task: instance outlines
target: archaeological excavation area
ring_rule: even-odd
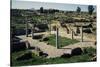
[[[54,64],[67,63],[86,62],[92,62],[96,61],[97,57],[96,48],[97,43],[96,38],[96,13],[95,11],[89,12],[89,10],[88,8],[91,7],[90,9],[92,9],[95,7],[92,5],[87,5],[88,9],[87,7],[87,12],[79,10],[79,9],[83,9],[80,7],[75,8],[76,11],[66,11],[58,9],[53,8],[51,9],[46,9],[45,7],[41,7],[38,9],[11,9],[11,47],[11,65],[14,66],[18,66],[35,65]]]

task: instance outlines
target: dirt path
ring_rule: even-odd
[[[16,36],[22,39],[23,40],[28,40],[30,44],[30,46],[35,46],[41,49],[43,52],[48,54],[49,55],[48,58],[56,57],[60,57],[61,55],[65,53],[69,53],[70,54],[72,49],[78,47],[95,47],[93,43],[94,42],[81,42],[67,46],[61,48],[63,49],[57,49],[56,47],[49,45],[48,45],[44,42],[39,42],[39,40],[35,40],[30,37],[22,36]]]

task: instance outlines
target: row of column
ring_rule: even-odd
[[[60,47],[57,45],[59,45],[58,41],[59,43],[59,30],[60,29],[56,28],[56,48]],[[31,28],[32,34],[32,40],[34,37],[34,25],[33,23]],[[26,37],[28,37],[28,23],[26,21]],[[81,27],[81,40],[83,43],[83,27]],[[72,31],[72,39],[74,39],[73,35],[74,35],[73,29]]]
[[[56,48],[59,48],[59,30],[60,29],[56,28]],[[81,27],[81,42],[83,42],[83,27]],[[74,39],[73,34],[74,36],[74,31],[72,29],[72,39]]]

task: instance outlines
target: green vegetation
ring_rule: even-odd
[[[18,29],[25,29],[26,24],[14,24],[15,28]]]
[[[65,11],[54,9],[46,9],[42,7],[41,6],[39,10],[36,10],[38,9],[31,11],[33,10],[24,9],[26,10],[20,9],[11,9],[11,35],[13,35],[13,37],[19,33],[20,34],[24,33],[25,32],[26,34],[26,31],[21,31],[16,34],[15,34],[18,29],[25,30],[26,26],[26,22],[28,22],[32,23],[37,24],[37,28],[35,29],[38,29],[38,24],[44,24],[45,23],[49,25],[50,24],[55,22],[51,22],[54,21],[59,21],[59,23],[63,23],[67,24],[71,23],[75,25],[77,23],[83,23],[85,24],[90,22],[93,23],[91,22],[96,22],[96,16],[96,12],[92,12],[94,11],[94,7],[90,5],[88,7],[88,12],[83,12],[80,7],[77,7],[76,11]],[[34,53],[29,54],[29,56],[24,56],[24,58],[28,57],[28,59],[25,59],[23,60],[22,56],[27,53],[28,53],[28,50],[21,51],[15,52],[11,52],[11,64],[12,66],[29,65],[34,65],[47,64],[51,64],[68,63],[85,62],[89,62],[92,60],[90,59],[94,57],[94,53],[96,56],[96,49],[89,47],[91,48],[84,48],[83,53],[80,55],[74,56],[70,55],[72,56],[70,58],[66,57],[65,58],[63,57],[50,58],[46,58],[42,56],[38,56]],[[62,47],[74,44],[79,42],[79,41],[75,39],[71,39],[66,37],[63,37],[59,36],[59,47]],[[50,45],[55,46],[56,46],[56,37],[55,35],[51,35],[47,37],[47,41],[43,41],[46,42]],[[93,26],[93,32],[96,32],[96,23]],[[18,57],[19,59],[19,56],[21,60],[17,60]],[[50,30],[51,32],[51,28],[50,26]],[[44,27],[42,25],[40,26]],[[30,27],[29,28],[31,31]],[[26,18],[28,19],[25,19]]]
[[[83,55],[73,56],[69,58],[63,58],[59,57],[53,58],[48,58],[48,59],[44,57],[38,56],[37,56],[34,54],[32,54],[32,58],[28,60],[23,60],[19,61],[15,59],[17,57],[24,53],[28,52],[26,51],[21,51],[13,53],[12,53],[11,57],[12,55],[12,66],[19,65],[17,66],[23,65],[21,66],[28,65],[34,65],[47,64],[53,64],[66,63],[70,63],[83,62],[90,62],[92,57],[92,54],[90,57],[90,53],[94,54],[95,52],[96,54],[96,49],[91,47],[89,48],[83,48],[88,52],[86,53],[81,54]],[[33,55],[34,55],[34,56],[33,57]]]
[[[59,47],[62,47],[72,44],[79,42],[78,40],[72,39],[65,37],[63,37],[59,36]],[[47,41],[50,45],[55,46],[56,46],[56,36],[54,35],[52,35],[48,37],[50,39]]]
[[[84,48],[84,51],[85,49],[84,53],[91,54],[96,54],[96,49],[95,49],[91,47]]]
[[[11,9],[11,26],[15,26],[17,30],[18,29],[25,29],[25,24],[27,21],[26,19],[25,21],[25,16],[22,16],[22,14],[25,14],[26,15],[28,11],[29,15],[33,15],[31,17],[27,17],[29,21],[30,18],[30,23],[37,23],[35,24],[40,23],[47,23],[47,24],[51,22],[52,20],[56,20],[54,21],[59,20],[63,20],[61,21],[65,23],[70,22],[85,22],[83,23],[87,22],[91,22],[91,19],[93,19],[94,23],[95,21],[95,19],[91,18],[90,19],[90,15],[89,16],[88,12],[82,12],[80,7],[78,7],[77,6],[76,11],[68,11],[64,12],[60,10],[52,9],[45,9],[42,7],[41,6],[40,10],[36,10],[32,12],[29,10],[14,9]],[[94,11],[94,7],[93,6],[89,6],[88,11],[91,13],[89,14],[93,14],[92,15],[94,18],[96,16],[96,12],[92,12]],[[40,15],[36,14],[39,13],[40,13]],[[79,15],[76,14],[79,13]]]
[[[91,16],[92,14],[94,10],[94,9],[93,5],[89,5],[88,7],[88,11]]]
[[[43,7],[40,7],[40,13],[43,13],[44,10]]]
[[[81,12],[81,8],[79,7],[77,7],[77,10],[76,10],[78,14]]]

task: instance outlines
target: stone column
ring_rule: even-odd
[[[31,27],[32,35],[32,40],[34,37],[34,24],[32,24],[32,29]]]
[[[26,43],[26,48],[28,49],[30,46],[28,41],[24,42]]]
[[[60,29],[56,28],[56,46],[57,50],[58,48],[59,42],[58,44],[59,40],[59,30]]]
[[[74,38],[73,35],[73,29],[72,32],[72,40]]]
[[[83,25],[81,28],[81,40],[83,43]]]
[[[49,29],[51,35],[51,21],[49,21]]]
[[[27,17],[25,23],[26,21],[26,37],[28,37],[28,26]]]

